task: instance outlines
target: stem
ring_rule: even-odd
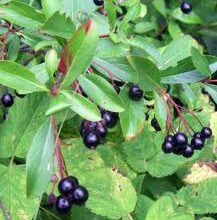
[[[68,175],[68,173],[66,169],[64,160],[61,150],[61,142],[59,138],[60,130],[61,132],[62,127],[60,128],[58,133],[57,134],[57,129],[56,120],[54,116],[52,118],[52,123],[54,132],[55,142],[54,146],[55,152],[55,156],[56,156],[59,169],[59,171],[61,178],[65,178],[63,177],[66,175]],[[64,174],[65,172],[65,175]]]

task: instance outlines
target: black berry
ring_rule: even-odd
[[[143,96],[143,91],[138,87],[140,86],[134,85],[130,87],[129,92],[129,96],[132,100],[137,101],[141,100]]]
[[[104,0],[93,0],[94,4],[98,6],[102,6],[104,4]]]
[[[114,127],[117,123],[118,119],[118,115],[115,113],[108,111],[102,111],[101,113],[102,117],[104,120],[107,127],[110,128]]]
[[[183,1],[181,4],[181,7],[180,5],[181,10],[184,14],[188,14],[191,13],[192,9],[192,7],[191,3]]]
[[[83,138],[83,142],[87,148],[93,149],[97,147],[99,145],[100,141],[100,137],[96,132],[92,131],[91,131],[87,133],[86,133]]]
[[[186,145],[188,143],[188,139],[186,135],[183,133],[179,132],[175,134],[174,137],[174,143],[177,145]]]
[[[173,136],[171,135],[167,135],[165,138],[165,142],[173,142]]]
[[[62,196],[59,196],[56,201],[56,208],[59,213],[65,214],[69,212],[72,206],[72,203],[70,199],[66,197]]]
[[[192,147],[196,150],[201,150],[204,146],[204,140],[198,137],[196,137],[192,139],[191,143]]]
[[[172,152],[174,147],[173,143],[169,141],[166,141],[162,144],[162,148],[163,152],[167,154]]]
[[[189,158],[193,156],[194,152],[194,150],[192,146],[188,144],[187,144],[183,150],[182,155],[187,158]]]
[[[199,138],[203,139],[201,132],[196,132],[195,134],[194,132],[193,138]]]
[[[100,122],[97,124],[96,131],[100,136],[101,138],[105,138],[106,134],[107,136],[108,131],[107,127],[101,122]]]
[[[89,194],[86,188],[82,186],[80,186],[78,187],[74,190],[72,194],[73,202],[78,205],[83,205],[87,200],[89,196]]]
[[[5,93],[4,95],[3,93],[2,100],[1,98],[2,102],[3,106],[4,104],[4,107],[11,107],[13,105],[14,101],[14,100],[13,96],[9,93]]]
[[[183,152],[183,150],[185,146],[181,145],[175,145],[174,143],[173,152],[173,153],[177,155],[181,155]]]
[[[72,192],[74,191],[78,184],[78,180],[74,177],[71,176],[69,177],[64,178],[59,182],[58,187],[59,192],[63,195],[67,195]]]
[[[212,132],[211,128],[207,127],[203,127],[205,128],[202,128],[201,133],[202,137],[205,138],[210,138],[212,136]]]
[[[155,117],[151,120],[151,124],[153,128],[157,131],[161,131],[161,128],[156,118]]]

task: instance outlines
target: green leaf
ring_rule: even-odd
[[[167,195],[160,197],[151,207],[148,211],[146,216],[145,220],[160,220],[158,219],[165,220],[169,220],[167,219],[176,220],[194,220],[194,215],[192,214],[194,213],[188,212],[185,210],[177,207],[177,206],[171,197]]]
[[[46,119],[44,113],[47,107],[47,97],[40,94],[31,94],[22,99],[17,99],[14,105],[10,108],[9,113],[9,117],[4,123],[0,125],[0,157],[11,157],[14,153],[18,157],[24,158],[25,157],[29,147],[31,145],[32,139],[37,131],[41,125]]]
[[[145,123],[144,116],[144,102],[142,98],[140,101],[134,101],[130,99],[129,98],[129,89],[130,88],[126,87],[125,88],[121,90],[120,96],[122,99],[124,103],[124,105],[125,111],[124,111],[119,114],[120,118],[120,121],[123,134],[126,140],[130,140],[135,138],[141,131],[143,128]]]
[[[99,43],[97,48],[97,52],[96,54],[97,58],[106,59],[104,58],[109,58],[113,59],[115,58],[117,59],[121,57],[125,57],[129,51],[130,50],[129,46],[123,43],[114,43],[111,39],[105,38],[103,38],[99,40]]]
[[[209,76],[210,77],[212,73],[211,72],[209,68],[209,63],[205,56],[202,55],[199,50],[193,47],[192,47],[191,51],[192,55],[192,60],[195,67],[200,73],[206,76]]]
[[[144,50],[145,53],[152,58],[154,62],[156,62],[159,67],[163,65],[164,63],[164,59],[158,50],[153,46],[149,43],[147,43],[145,39],[139,36],[134,37],[129,39],[127,39],[127,44],[129,44],[131,46],[139,48],[143,50]]]
[[[160,84],[160,76],[158,68],[149,60],[143,57],[137,56],[128,56],[128,60],[131,65],[139,75],[139,79],[138,83],[141,88],[145,91],[153,91],[154,88]]]
[[[195,43],[193,38],[188,35],[185,35],[185,36],[178,38],[172,41],[166,48],[163,53],[164,62],[164,66],[160,69],[167,69],[168,67],[177,65],[178,62],[186,58],[191,56],[191,49],[194,44]]]
[[[44,15],[38,12],[32,7],[24,3],[18,1],[14,1],[12,2],[11,2],[7,5],[0,5],[0,18],[4,19],[16,25],[30,29],[36,30],[44,21]]]
[[[14,61],[17,59],[19,53],[20,45],[21,42],[19,37],[17,35],[13,35],[13,37],[9,44],[8,45],[7,55],[7,59]]]
[[[128,22],[133,20],[139,17],[140,16],[141,8],[141,4],[137,2],[129,8],[126,15],[124,17],[120,24],[120,28],[123,29],[125,28]]]
[[[66,18],[64,14],[60,14],[57,12],[56,12],[41,26],[40,30],[42,33],[49,34],[49,35],[61,37],[67,39],[71,37],[75,29],[75,27],[73,23],[70,18]]]
[[[216,104],[217,102],[217,85],[209,84],[204,84],[204,86],[205,90],[209,93],[215,102]]]
[[[135,211],[134,210],[134,215],[136,220],[144,220],[148,210],[149,210],[149,209],[153,204],[154,203],[153,200],[148,197],[143,195],[139,195],[137,205]]]
[[[182,23],[191,24],[199,24],[203,23],[203,22],[199,16],[193,11],[189,14],[187,15],[183,13],[180,9],[181,8],[178,8],[174,10],[172,14],[173,17],[178,20],[184,22]]]
[[[65,47],[61,58],[60,64],[66,75],[61,85],[61,87],[65,88],[69,86],[74,80],[86,71],[92,60],[95,53],[98,42],[98,28],[94,21],[93,20],[89,20],[89,21],[78,29],[73,35]]]
[[[16,220],[33,219],[39,207],[40,200],[38,199],[27,199],[26,196],[26,182],[25,167],[23,166],[18,166],[12,165],[8,167],[5,167],[1,165],[0,168],[0,173],[1,177],[0,182],[0,199],[1,203],[7,210],[11,219]],[[6,219],[1,207],[0,215],[0,219]]]
[[[108,1],[105,1],[104,3],[104,7],[107,13],[111,30],[113,29],[116,22],[116,10],[115,6],[112,2]]]
[[[61,8],[61,0],[41,0],[41,2],[44,14],[45,14],[46,18],[50,18],[55,12],[60,10]]]
[[[27,181],[27,196],[30,197],[41,196],[46,190],[49,184],[53,170],[53,164],[54,142],[54,134],[51,120],[49,119],[41,126],[34,137],[30,148],[26,158]]]
[[[59,95],[55,97],[51,97],[50,100],[49,106],[46,112],[46,115],[50,115],[67,108],[69,108],[85,119],[92,121],[97,121],[101,120],[101,116],[97,106],[84,97],[75,92],[71,91],[68,91],[62,90]]]
[[[162,98],[164,97],[159,96],[156,92],[155,94],[155,115],[158,121],[161,128],[165,128],[166,127],[167,113],[167,106],[165,102],[167,102]]]
[[[9,61],[0,61],[0,83],[4,85],[12,88],[17,90],[21,93],[27,94],[29,93],[43,91],[48,91],[48,89],[36,79],[33,73],[25,67],[24,67],[19,64]]]
[[[89,97],[100,106],[108,110],[115,112],[120,112],[124,110],[124,107],[123,102],[119,97],[110,83],[101,77],[94,74],[87,74],[89,75],[81,76],[78,78],[79,82],[82,87],[82,88],[88,96]]]
[[[142,132],[132,141],[127,141],[122,144],[122,150],[125,155],[126,160],[131,167],[136,171],[140,173],[145,173],[147,170],[147,161],[153,157],[155,155],[156,151],[154,145],[154,141],[151,134],[151,131],[147,125]]]
[[[190,70],[192,71],[187,71],[183,73],[178,72],[179,74],[172,75],[167,77],[162,77],[161,82],[167,84],[172,84],[187,83],[191,83],[198,82],[206,78],[205,76],[196,70]],[[209,67],[212,73],[215,73],[213,72],[217,71],[217,62],[215,62],[211,64],[210,63]],[[175,68],[174,71],[176,70],[177,71]]]
[[[127,215],[134,210],[137,201],[137,197],[136,192],[132,184],[129,179],[116,172],[110,169],[106,168],[107,169],[102,169],[96,170],[90,174],[86,174],[86,180],[85,185],[90,192],[90,196],[88,201],[86,205],[93,213],[104,216],[114,219],[119,219]]]
[[[156,0],[152,2],[154,3],[153,4],[156,9],[165,17],[167,16],[167,10],[166,5],[164,0]]]
[[[182,206],[187,207],[191,207],[196,214],[216,213],[217,212],[217,208],[215,205],[217,201],[216,193],[217,189],[216,186],[217,182],[217,178],[211,178],[211,179],[204,181],[200,183],[188,186],[183,188],[178,192],[177,197],[178,203]]]
[[[120,57],[116,58],[104,59],[94,58],[92,62],[93,67],[101,73],[105,75],[110,78],[112,77],[118,79],[120,79],[126,82],[138,82],[138,75],[132,68],[125,57]]]
[[[97,7],[93,2],[93,1],[86,0],[78,1],[74,1],[62,0],[62,8],[61,12],[65,13],[68,17],[69,16],[73,21],[75,17],[79,12],[90,13],[96,10],[97,8]]]

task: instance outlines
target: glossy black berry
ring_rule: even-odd
[[[3,106],[4,104],[4,107],[11,107],[13,105],[14,101],[14,100],[13,96],[9,93],[5,93],[4,95],[3,93],[2,100],[1,98],[2,102]]]
[[[161,128],[156,118],[155,117],[151,120],[151,124],[153,128],[157,131],[161,131]]]
[[[87,148],[93,149],[97,147],[99,145],[100,141],[100,137],[96,132],[92,131],[91,131],[87,133],[86,133],[83,138],[83,142]]]
[[[194,132],[193,138],[199,138],[203,139],[201,132],[196,132],[195,134]]]
[[[96,131],[100,136],[101,138],[105,138],[106,134],[107,136],[108,131],[107,127],[101,122],[100,122],[97,124]]]
[[[177,155],[181,155],[185,146],[181,145],[175,145],[174,143],[173,152],[173,153]]]
[[[110,128],[114,127],[117,123],[118,119],[118,115],[115,113],[108,111],[102,111],[101,113],[102,117],[104,120],[107,127]]]
[[[183,150],[182,155],[187,158],[189,158],[193,156],[194,152],[194,150],[192,146],[188,144],[187,144]]]
[[[173,136],[171,135],[167,135],[165,138],[165,142],[173,142]]]
[[[98,6],[102,6],[104,4],[104,0],[93,0],[94,4]]]
[[[140,86],[134,85],[130,87],[129,92],[129,96],[132,100],[137,101],[141,100],[143,97],[143,91],[138,87]]]
[[[77,187],[75,190],[74,190],[72,194],[73,202],[78,205],[82,205],[85,204],[85,203],[87,200],[89,196],[89,194],[86,188],[82,186]]]
[[[70,199],[66,197],[59,195],[61,196],[57,197],[56,204],[55,203],[57,211],[62,214],[65,214],[69,212],[72,206],[72,203]]]
[[[70,176],[70,177],[63,178],[62,181],[61,179],[58,185],[58,188],[59,192],[63,195],[68,195],[68,194],[73,192],[78,185],[78,180],[74,177]]]
[[[181,4],[181,7],[180,5],[181,10],[184,14],[188,14],[191,13],[192,9],[192,7],[191,3],[183,1]]]
[[[168,141],[166,141],[162,144],[162,148],[163,152],[167,154],[173,152],[173,150],[174,146],[172,142]]]
[[[186,145],[188,143],[188,139],[186,135],[183,133],[179,132],[175,134],[174,137],[174,141],[175,145]]]
[[[197,137],[196,137],[192,139],[191,143],[192,147],[196,150],[201,150],[204,146],[204,139]]]
[[[203,127],[205,128],[202,128],[201,133],[202,137],[205,138],[210,138],[212,136],[212,132],[211,128],[207,127]]]

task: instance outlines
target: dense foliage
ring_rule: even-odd
[[[217,219],[217,166],[216,157],[217,135],[217,84],[217,0],[200,1],[196,0],[183,1],[178,0],[16,0],[0,0],[0,32],[1,36],[0,63],[0,87],[1,99],[0,118],[0,219],[13,220],[90,220],[168,220],[208,220]]]

